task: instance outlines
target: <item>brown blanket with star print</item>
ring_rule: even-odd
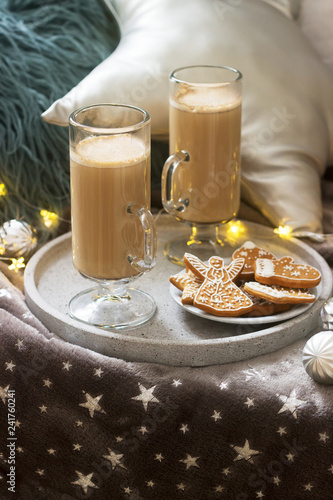
[[[129,362],[107,357],[65,342],[46,329],[28,310],[18,283],[0,274],[0,498],[24,500],[71,500],[82,499],[103,500],[206,500],[215,499],[242,500],[253,499],[278,500],[330,500],[333,496],[333,386],[318,385],[306,373],[302,364],[302,351],[306,338],[275,353],[242,362],[227,365],[193,368]],[[329,241],[315,246],[332,266],[333,244]],[[332,221],[333,203],[329,202],[325,209],[325,220]]]

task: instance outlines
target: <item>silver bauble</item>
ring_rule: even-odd
[[[36,230],[27,223],[23,221],[13,219],[6,222],[0,227],[0,241],[1,253],[7,257],[14,257],[27,256],[33,251],[37,244],[37,239]]]
[[[332,330],[333,328],[333,298],[330,298],[329,300],[325,302],[324,306],[322,308],[320,313],[322,322],[322,326],[324,330]]]
[[[306,372],[317,382],[324,384],[333,384],[333,332],[326,330],[318,333],[311,337],[307,342],[303,350],[303,362]]]

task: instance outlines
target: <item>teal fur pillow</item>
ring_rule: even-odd
[[[41,227],[40,209],[45,209],[56,213],[61,216],[70,203],[68,145],[68,129],[48,124],[41,119],[41,113],[54,101],[75,85],[100,62],[112,52],[119,42],[119,28],[99,0],[0,0],[0,184],[4,184],[7,194],[0,197],[0,223],[13,218],[25,220],[37,228]]]

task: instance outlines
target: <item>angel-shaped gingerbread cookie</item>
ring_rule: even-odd
[[[184,261],[186,265],[195,275],[203,280],[203,282],[196,294],[193,301],[193,305],[202,310],[218,316],[238,316],[251,311],[253,304],[250,298],[245,295],[233,282],[234,277],[238,275],[244,264],[243,259],[235,259],[227,269],[222,258],[214,256],[209,259],[207,264],[203,263],[199,258],[186,252],[184,256]]]
[[[192,305],[195,297],[200,287],[203,283],[204,279],[202,276],[197,276],[188,268],[186,268],[186,272],[182,271],[174,275],[170,276],[169,281],[177,288],[182,291],[181,301],[183,305],[184,304]],[[234,267],[233,273],[230,273],[231,279],[234,280],[239,277],[239,275],[242,269],[242,259],[238,260],[239,265]],[[232,265],[231,264],[227,267],[227,272]]]

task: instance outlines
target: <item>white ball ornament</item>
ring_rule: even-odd
[[[0,227],[0,250],[2,255],[6,255],[8,257],[14,257],[27,256],[33,251],[37,244],[37,237],[36,230],[27,223],[23,221],[13,219],[6,222]]]
[[[328,330],[317,333],[311,337],[307,342],[303,350],[303,364],[307,373],[317,382],[324,384],[333,384],[333,332]]]

